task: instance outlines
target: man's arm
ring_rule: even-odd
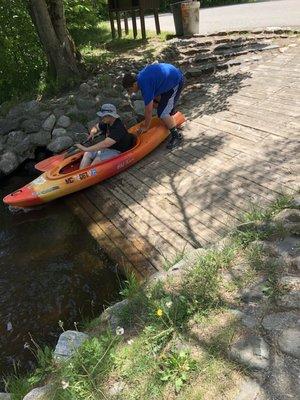
[[[142,123],[140,127],[139,132],[140,133],[147,131],[149,129],[152,117],[153,109],[153,100],[146,106],[145,107],[145,113],[144,115],[145,119],[143,123]]]
[[[88,152],[97,151],[102,150],[108,148],[112,146],[116,143],[116,141],[108,137],[106,139],[92,146],[88,147],[86,147],[80,144],[76,144],[77,148],[78,148],[83,151]]]

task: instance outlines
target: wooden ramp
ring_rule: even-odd
[[[300,53],[298,45],[251,69],[227,73],[229,81],[234,85],[238,81],[238,88],[226,85],[207,101],[201,94],[201,89],[193,80],[188,83],[182,106],[183,110],[190,119],[184,128],[185,141],[182,147],[172,152],[167,151],[164,144],[149,156],[127,171],[103,183],[68,198],[67,202],[78,216],[82,219],[93,236],[107,253],[122,269],[135,271],[139,277],[145,277],[162,268],[166,260],[173,260],[176,255],[193,247],[200,247],[216,241],[233,225],[239,222],[241,213],[249,209],[251,203],[266,205],[280,194],[295,191],[299,186],[299,175],[300,87]],[[216,100],[224,106],[215,108]],[[208,90],[214,90],[212,84]],[[199,89],[199,96],[194,95]],[[215,76],[216,84],[219,78]]]

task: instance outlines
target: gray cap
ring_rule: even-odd
[[[103,117],[107,115],[109,115],[115,118],[119,118],[119,115],[117,114],[117,110],[115,106],[112,104],[103,104],[100,111],[98,112],[97,113],[98,116],[102,118]]]

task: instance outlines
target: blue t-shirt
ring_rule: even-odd
[[[145,67],[138,75],[137,79],[138,85],[142,93],[143,98],[146,106],[157,96],[163,93],[167,92],[181,83],[183,79],[183,75],[181,71],[174,66],[170,64],[162,63],[157,63]]]

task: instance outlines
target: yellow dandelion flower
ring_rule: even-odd
[[[158,309],[156,312],[156,314],[159,318],[160,317],[163,315],[163,310],[162,309]]]

